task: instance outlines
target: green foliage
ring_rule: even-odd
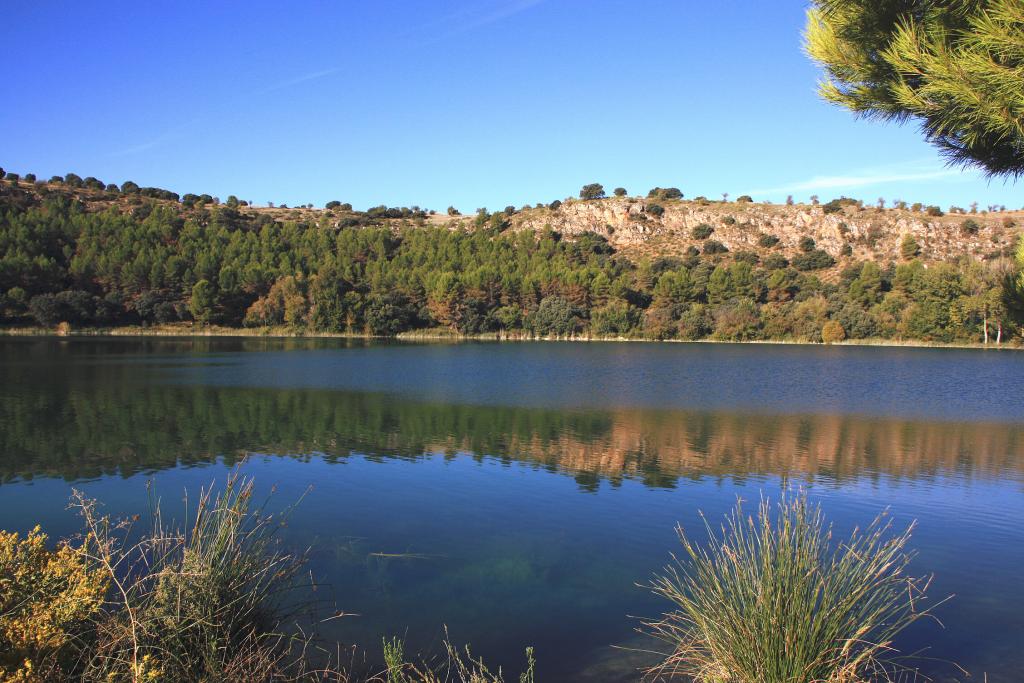
[[[1024,78],[1024,8],[1018,0],[990,0],[954,3],[929,0],[908,3],[897,0],[816,0],[808,14],[806,45],[809,55],[824,67],[825,75],[820,91],[824,98],[863,116],[900,121],[912,119],[920,123],[927,138],[954,163],[977,165],[992,175],[1019,176],[1024,170]]]
[[[792,259],[792,266],[798,270],[805,271],[818,270],[831,267],[835,264],[834,258],[825,251],[818,249],[814,249],[808,252],[800,254]]]
[[[593,183],[582,186],[579,195],[582,200],[589,200],[600,199],[605,197],[605,191],[602,185],[598,183]]]
[[[798,242],[798,247],[801,252],[807,253],[813,251],[816,247],[815,240],[808,236],[803,236]]]
[[[682,199],[684,195],[679,188],[672,187],[670,188],[665,188],[655,187],[649,191],[647,197],[652,199],[669,200],[675,200]]]
[[[627,190],[622,187],[618,187],[613,190],[614,196],[619,197],[623,197],[627,195]]]
[[[661,218],[665,212],[665,208],[658,204],[651,203],[646,206],[645,212],[657,218]]]
[[[0,198],[0,318],[7,324],[94,326],[171,323],[186,320],[230,326],[282,326],[298,331],[384,335],[441,327],[459,334],[507,332],[545,335],[602,334],[665,338],[738,337],[819,340],[826,320],[839,320],[849,338],[882,337],[945,341],[982,341],[986,328],[999,339],[1016,338],[1018,298],[1006,297],[997,266],[965,261],[954,267],[919,269],[911,263],[893,273],[873,264],[849,264],[840,281],[811,274],[834,265],[832,256],[816,248],[794,257],[792,265],[778,251],[759,255],[742,248],[731,254],[720,242],[704,237],[703,253],[692,245],[682,258],[635,262],[617,253],[604,234],[586,231],[570,238],[552,230],[510,231],[508,214],[481,212],[476,226],[459,229],[423,224],[420,210],[376,207],[368,212],[346,212],[345,205],[298,220],[276,220],[269,213],[210,203],[195,194],[196,207],[133,195],[130,204],[99,208],[67,197],[68,190],[48,189],[45,197],[7,188]],[[799,306],[809,299],[828,301],[824,311]],[[757,315],[732,303],[735,298],[751,301]],[[776,245],[776,236],[759,235],[759,246]],[[704,224],[694,234],[699,237],[713,229]]]
[[[980,225],[973,219],[968,218],[961,223],[960,232],[966,236],[972,236],[977,235],[980,229]]]
[[[647,631],[670,647],[662,663],[648,673],[660,680],[679,676],[700,683],[739,681],[746,683],[777,683],[793,681],[828,681],[832,683],[856,683],[876,677],[886,680],[898,670],[891,644],[895,636],[928,613],[921,604],[928,581],[907,574],[911,556],[906,550],[911,530],[895,535],[887,518],[882,514],[863,530],[855,530],[845,542],[835,543],[819,507],[809,504],[804,496],[788,494],[775,506],[763,499],[755,516],[747,516],[739,502],[718,531],[706,520],[707,546],[698,545],[679,527],[677,532],[685,553],[651,583],[652,592],[674,604],[673,610],[645,624]]]
[[[700,240],[704,240],[710,237],[714,232],[714,228],[706,223],[702,223],[694,227],[691,231],[691,236],[695,239]]]
[[[592,310],[591,315],[591,330],[594,334],[604,336],[617,336],[630,334],[638,324],[640,320],[641,310],[620,299],[615,299],[610,301],[603,306]]]
[[[709,255],[727,253],[728,249],[725,245],[718,241],[714,240],[707,240],[704,244],[703,249],[703,253]]]
[[[189,304],[190,313],[197,322],[204,323],[208,323],[213,312],[214,298],[214,291],[213,286],[207,279],[201,279],[194,284],[192,288]]]
[[[575,334],[581,331],[583,327],[580,310],[563,297],[557,296],[548,296],[541,301],[536,311],[531,315],[528,323],[535,334],[542,335],[567,336]]]
[[[765,248],[772,248],[780,242],[780,238],[774,235],[766,234],[761,234],[758,238],[758,246]]]
[[[912,260],[920,254],[920,248],[916,240],[912,235],[908,233],[902,239],[900,247],[901,256],[906,260]]]
[[[753,198],[749,195],[742,195],[735,200],[739,203],[753,203]]]

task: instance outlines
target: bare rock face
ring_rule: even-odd
[[[921,258],[927,262],[948,261],[965,256],[990,259],[1009,255],[1024,224],[1024,212],[957,214],[934,217],[904,209],[880,209],[845,205],[839,212],[827,213],[822,206],[673,200],[656,202],[638,198],[615,198],[589,201],[567,200],[557,209],[529,209],[512,217],[512,229],[538,231],[549,228],[571,239],[589,231],[606,238],[610,244],[630,258],[683,256],[690,246],[700,249],[705,240],[694,237],[694,228],[705,224],[714,230],[709,238],[722,243],[730,252],[751,251],[763,257],[775,252],[790,258],[800,253],[800,240],[810,236],[816,248],[826,251],[841,263],[845,260],[900,261],[902,240],[910,234],[921,248]],[[778,244],[768,249],[758,242],[765,235],[778,238]],[[651,207],[655,203],[665,211],[659,216]],[[969,218],[977,227],[963,225]]]

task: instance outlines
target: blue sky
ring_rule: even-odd
[[[598,182],[639,194],[655,186],[678,186],[689,197],[752,194],[756,200],[850,195],[874,202],[879,197],[939,204],[1024,205],[1024,186],[948,167],[914,127],[862,121],[816,98],[817,70],[800,51],[805,2],[795,0],[698,2],[694,0],[344,0],[313,2],[181,2],[7,3],[0,33],[8,60],[0,88],[0,167],[45,177],[70,171],[119,183],[129,179],[142,185],[293,205],[337,199],[362,207],[380,204],[493,209],[575,195],[582,183]]]

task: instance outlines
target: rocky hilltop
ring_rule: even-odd
[[[789,259],[801,253],[801,240],[810,237],[818,248],[827,252],[837,260],[899,261],[904,257],[903,246],[908,235],[919,248],[919,258],[927,262],[951,261],[966,255],[987,261],[1012,254],[1024,217],[1024,212],[999,211],[932,216],[911,209],[864,207],[852,201],[830,205],[782,205],[747,202],[657,201],[635,198],[613,198],[588,201],[570,200],[555,208],[528,209],[510,217],[514,230],[540,230],[548,227],[570,238],[589,231],[604,236],[616,249],[633,258],[651,258],[686,255],[688,250],[704,250],[711,239],[732,252],[753,252],[763,257],[768,253],[780,253]],[[664,211],[650,212],[652,204]]]

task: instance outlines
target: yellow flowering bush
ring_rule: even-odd
[[[92,564],[84,550],[63,543],[53,550],[47,548],[48,537],[37,526],[23,537],[16,533],[0,531],[0,680],[5,682],[42,680],[47,669],[52,674],[66,646],[72,643],[86,622],[101,609],[109,586],[105,574]]]

